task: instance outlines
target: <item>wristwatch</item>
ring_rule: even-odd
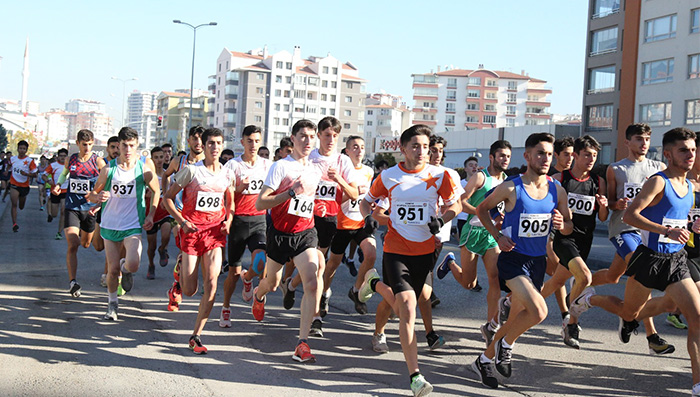
[[[289,195],[292,199],[296,197],[296,194],[294,190],[293,189],[289,189],[288,192]]]

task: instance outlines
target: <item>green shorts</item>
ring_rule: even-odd
[[[475,254],[483,257],[483,256],[488,250],[498,246],[497,242],[485,228],[481,226],[474,226],[470,224],[466,224],[463,228],[460,237],[460,246],[465,246],[466,249]]]
[[[126,238],[135,235],[142,235],[142,228],[137,228],[120,231],[118,230],[114,230],[102,228],[100,230],[100,234],[102,237],[104,239],[116,242],[121,242]]]

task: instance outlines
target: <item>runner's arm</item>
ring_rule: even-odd
[[[468,202],[471,197],[478,189],[482,187],[485,181],[485,174],[479,172],[470,177],[465,187],[465,191],[460,198],[462,206],[462,212],[469,214],[476,215],[476,207],[473,206]]]
[[[573,231],[573,223],[571,219],[571,212],[568,206],[568,198],[566,190],[560,185],[556,185],[557,191],[558,200],[557,205],[555,212],[555,216],[560,214],[563,219],[563,224],[559,231],[564,235],[570,235]]]
[[[615,176],[614,170],[612,166],[608,166],[606,172],[607,191],[607,195],[609,202],[609,206],[610,210],[622,210],[626,208],[627,204],[627,199],[623,197],[618,200],[617,195],[617,182]]]
[[[100,172],[97,180],[92,191],[85,196],[89,202],[94,203],[100,203],[104,202],[108,200],[110,196],[110,191],[103,191],[106,184],[109,168],[105,167]]]
[[[61,173],[57,182],[58,185],[62,185],[66,180],[66,179],[69,174],[69,165],[68,167],[70,157],[66,155],[66,159],[64,161],[64,167],[62,173]]]
[[[505,203],[507,208],[511,200],[511,196],[514,195],[514,186],[512,182],[508,181],[497,186],[490,195],[487,196],[476,208],[475,212],[482,224],[493,237],[498,241],[500,232],[492,222],[489,211],[497,206],[502,201]]]
[[[597,198],[599,205],[603,197],[605,198],[604,202],[608,205],[600,205],[599,207],[598,217],[601,222],[606,221],[609,215],[609,211],[608,207],[610,203],[607,199],[604,193],[606,192],[606,182],[603,178],[599,178],[599,192],[598,196],[603,196]]]
[[[301,183],[299,178],[294,183],[291,188],[279,194],[273,195],[274,189],[266,185],[264,185],[256,201],[255,206],[257,210],[265,210],[270,209],[284,203],[291,198],[289,191],[294,189],[296,193],[301,190],[300,185]]]
[[[175,173],[179,164],[181,160],[181,156],[178,156],[177,160],[172,159],[167,169],[163,175],[161,181],[161,191],[166,192],[168,191],[169,183],[169,177]]]
[[[149,215],[154,214],[159,203],[160,197],[160,188],[157,177],[155,177],[155,172],[150,169],[146,168],[144,171],[144,180],[149,189],[153,192],[151,199],[151,203],[149,213]]]
[[[372,217],[377,221],[379,225],[387,226],[390,218],[390,216],[386,213],[386,209],[377,206],[373,212],[372,213]]]
[[[651,205],[656,204],[660,199],[665,186],[665,180],[660,176],[653,176],[644,183],[639,193],[636,197],[629,205],[623,215],[623,221],[629,225],[637,228],[662,235],[666,234],[668,228],[652,221],[641,215],[641,211]]]

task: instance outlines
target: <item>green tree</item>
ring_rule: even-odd
[[[22,131],[15,131],[9,140],[9,148],[16,154],[17,143],[23,140],[28,142],[29,146],[27,153],[27,155],[31,154],[38,153],[38,141],[31,131],[24,130]]]
[[[396,165],[397,161],[392,153],[378,153],[375,155],[374,162],[375,166],[380,160],[386,160],[390,167]]]
[[[7,131],[1,123],[0,126],[0,151],[6,151],[8,143],[7,132]]]

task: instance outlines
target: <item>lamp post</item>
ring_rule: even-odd
[[[218,24],[216,22],[212,22],[195,26],[183,21],[179,20],[173,20],[173,23],[185,25],[189,27],[193,30],[193,50],[192,61],[191,76],[190,99],[189,110],[188,129],[192,128],[192,121],[193,99],[193,85],[194,73],[195,61],[196,39],[196,32],[198,28],[205,26],[215,26]]]
[[[123,79],[113,76],[112,75],[111,79],[121,81],[123,85],[122,100],[122,127],[127,125],[126,124],[125,110],[126,102],[125,89],[126,83],[130,81],[135,81],[139,79],[135,77],[127,79]]]

